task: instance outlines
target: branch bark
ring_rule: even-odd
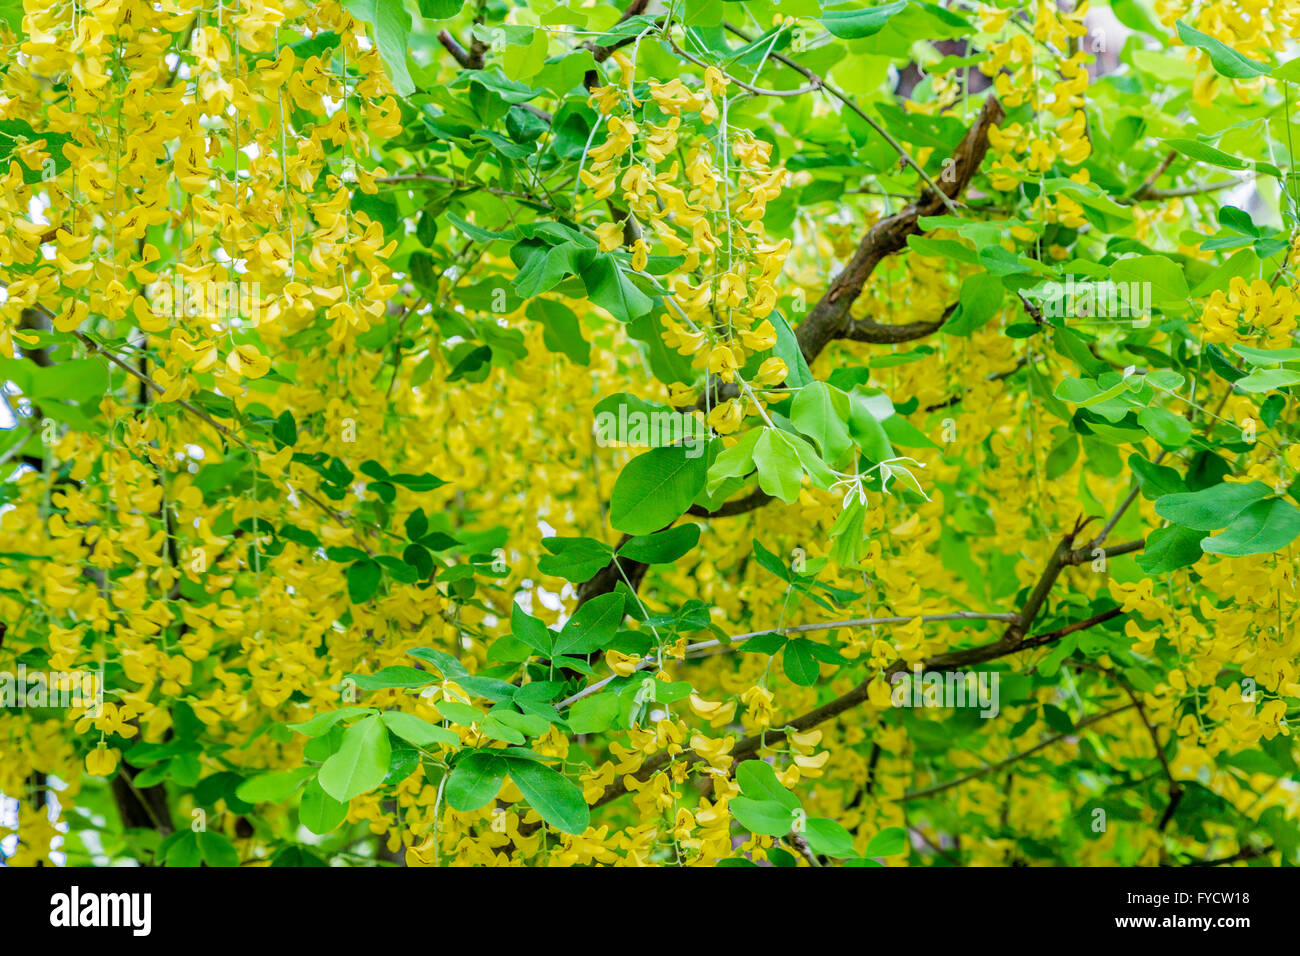
[[[1021,610],[997,641],[935,656],[921,663],[924,671],[943,671],[995,659],[1044,645],[1072,633],[1114,618],[1125,612],[1120,608],[1114,608],[1092,618],[1028,639],[1024,637],[1046,600],[1048,593],[1074,552],[1073,544],[1087,522],[1077,520],[1074,527],[1061,538]],[[803,732],[858,706],[867,701],[871,684],[877,675],[873,673],[847,693],[787,722],[783,727],[770,729],[743,739],[732,749],[731,773],[742,760],[785,740],[790,732]],[[643,783],[674,759],[665,752],[648,759],[631,777]],[[611,783],[591,807],[599,807],[623,795],[628,789],[621,778]],[[899,659],[884,670],[883,675],[887,681],[895,674],[907,671],[908,665]],[[680,757],[688,761],[695,758],[694,751],[687,750]]]
[[[1134,708],[1135,704],[1131,703],[1082,719],[1071,731],[1056,734],[1044,739],[1034,746],[994,764],[968,774],[931,787],[905,793],[899,798],[899,802],[907,802],[931,796],[1003,769],[1039,751],[1068,737],[1076,736],[1080,730],[1100,721]]]
[[[948,313],[938,320],[895,327],[886,326],[869,319],[851,321],[850,308],[879,262],[905,248],[908,236],[922,234],[917,220],[944,212],[944,199],[955,199],[963,193],[988,152],[988,130],[1006,115],[999,101],[991,95],[954,153],[940,184],[944,197],[938,196],[928,189],[915,201],[893,216],[880,220],[867,231],[847,265],[835,278],[827,291],[795,331],[804,358],[811,364],[830,341],[851,335],[855,340],[893,342],[906,341],[929,334],[941,326]]]

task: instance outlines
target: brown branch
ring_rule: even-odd
[[[443,29],[438,33],[437,38],[444,47],[461,66],[467,68],[481,68],[481,59],[479,67],[473,67],[470,54],[447,30]]]
[[[1101,554],[1108,558],[1124,555],[1142,550],[1145,546],[1145,539],[1141,539],[1101,549]],[[1097,547],[1084,547],[1071,552],[1067,560],[1068,564],[1075,565],[1088,562],[1096,557]]]
[[[1248,861],[1265,857],[1275,849],[1271,846],[1262,848],[1247,847],[1232,855],[1211,860],[1195,861],[1185,864],[1190,867],[1212,867],[1244,861]]]
[[[1131,703],[1080,720],[1070,731],[1056,734],[1041,741],[1037,744],[1002,761],[934,786],[915,791],[908,791],[898,798],[898,802],[908,802],[937,794],[1005,768],[1039,751],[1068,737],[1076,736],[1079,731],[1090,725],[1133,708],[1135,704]]]
[[[989,128],[1001,121],[1005,114],[998,100],[990,96],[954,153],[941,178],[942,196],[927,189],[900,213],[877,222],[867,231],[847,265],[832,281],[827,291],[794,331],[806,362],[811,365],[829,342],[838,338],[880,344],[897,344],[922,338],[938,330],[957,307],[957,303],[950,305],[938,319],[897,325],[887,325],[868,318],[853,320],[849,311],[879,262],[905,248],[909,236],[922,234],[918,219],[943,213],[945,203],[961,195],[980,166],[987,151]],[[696,408],[702,410],[710,404],[708,397],[712,392],[715,404],[739,394],[735,385],[708,384]],[[782,61],[808,75],[815,75],[790,61]]]
[[[1129,202],[1140,202],[1155,190],[1155,184],[1177,158],[1177,151],[1171,150],[1164,157],[1157,167],[1129,198]]]
[[[1041,608],[1052,585],[1067,564],[1066,556],[1072,552],[1074,540],[1087,522],[1079,521],[1060,541],[1050,557],[1040,579],[1017,617],[997,641],[928,658],[921,666],[925,671],[943,671],[996,659],[1046,644],[1072,633],[1112,619],[1123,613],[1122,608],[1115,608],[1089,619],[1028,639],[1022,638]],[[802,732],[834,718],[868,701],[870,686],[876,675],[873,673],[847,693],[789,721],[782,728],[773,728],[740,740],[732,751],[731,773],[743,759],[757,754],[762,748],[780,744],[791,732]],[[647,760],[631,777],[643,783],[674,759],[666,753],[660,753]],[[605,791],[591,806],[598,807],[618,798],[628,791],[620,777],[607,786]],[[909,669],[905,661],[897,660],[882,672],[886,680]],[[681,757],[686,760],[695,759],[694,751],[687,750]]]
[[[1046,645],[1069,635],[1108,621],[1120,616],[1125,613],[1121,607],[1115,607],[1087,619],[1064,626],[1053,631],[1029,638],[1018,646],[1016,650],[1027,650]]]
[[[937,319],[896,325],[883,325],[867,319],[851,321],[839,338],[875,344],[897,344],[925,337],[938,330],[957,308],[958,303],[954,303],[946,308]]]
[[[835,278],[826,293],[795,331],[805,359],[811,364],[829,342],[842,337],[853,327],[856,337],[869,334],[892,335],[873,320],[851,321],[850,308],[879,262],[906,247],[908,236],[921,234],[918,219],[939,214],[944,210],[944,199],[960,197],[980,166],[988,149],[988,129],[1002,120],[1005,114],[999,101],[991,95],[952,156],[940,186],[945,196],[938,196],[928,189],[899,213],[879,221],[869,229],[846,266]],[[885,341],[903,341],[907,338],[886,338]]]
[[[579,586],[577,592],[577,606],[581,606],[588,601],[600,595],[612,592],[623,578],[616,563],[621,564],[622,571],[635,592],[648,570],[649,565],[630,559],[616,559],[593,577]],[[744,497],[724,503],[712,511],[693,504],[686,513],[696,517],[723,517],[745,513],[768,503],[772,498],[759,488]],[[619,548],[631,537],[625,534],[620,541]]]
[[[649,565],[629,559],[616,557],[594,576],[577,588],[577,606],[580,607],[588,601],[598,596],[614,591],[618,584],[626,578],[631,587],[636,590],[648,570]],[[618,548],[630,540],[631,535],[622,535]]]
[[[793,832],[785,838],[795,850],[808,862],[811,867],[821,867],[822,865],[806,840],[802,835]]]
[[[591,51],[596,62],[601,63],[608,59],[617,49],[630,44],[636,40],[636,36],[627,36],[616,39],[614,43],[602,46],[592,41],[583,44],[582,48]],[[649,5],[649,0],[633,0],[630,4],[625,8],[616,25],[624,22],[643,13]],[[588,76],[594,77],[595,71],[589,71]],[[589,88],[595,84],[587,84]]]
[[[725,502],[715,509],[710,510],[698,505],[693,505],[688,509],[687,514],[697,517],[726,517],[742,514],[767,504],[771,499],[770,495],[760,489],[755,490],[741,498]]]
[[[1116,671],[1090,661],[1071,661],[1076,668],[1093,670],[1106,676],[1122,688],[1134,705],[1153,743],[1155,751],[1168,784],[1169,802],[1158,826],[1158,830],[1163,831],[1172,819],[1183,796],[1184,790],[1175,778],[1160,741],[1156,727],[1151,721],[1137,693],[1127,680]]]

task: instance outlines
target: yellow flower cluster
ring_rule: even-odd
[[[1231,344],[1245,342],[1266,348],[1280,348],[1291,344],[1292,334],[1296,328],[1300,304],[1291,288],[1280,284],[1275,288],[1262,278],[1248,282],[1240,277],[1232,277],[1226,295],[1223,290],[1215,290],[1205,304],[1201,319],[1206,341]]]
[[[1033,112],[1033,123],[1014,122],[990,130],[989,143],[994,157],[991,182],[994,188],[1007,192],[1017,189],[1021,181],[1037,179],[1058,163],[1076,167],[1091,155],[1084,99],[1090,82],[1087,63],[1093,57],[1082,40],[1088,32],[1084,22],[1088,6],[1085,2],[1066,14],[1053,4],[1040,0],[1033,8],[1032,29],[1011,18],[1015,7],[999,9],[981,5],[979,19],[982,31],[995,36],[1010,35],[990,43],[978,69],[993,80],[994,91],[1009,110],[1026,104]],[[1084,224],[1081,205],[1067,195],[1040,195],[1036,211],[1041,218],[1073,228]],[[1089,182],[1086,170],[1081,170],[1070,177],[1081,183]],[[1045,125],[1046,113],[1058,121],[1052,130]],[[1044,94],[1045,85],[1050,84],[1050,100]]]
[[[621,53],[613,54],[622,74],[621,82],[593,90],[590,100],[607,117],[605,142],[587,153],[589,164],[580,175],[596,200],[618,195],[628,211],[624,221],[607,223],[597,231],[603,249],[617,248],[631,234],[632,268],[644,271],[653,242],[684,260],[671,287],[673,312],[663,319],[662,337],[665,344],[724,382],[733,383],[751,355],[772,349],[778,335],[770,317],[777,304],[776,282],[791,247],[790,240],[768,241],[763,224],[767,204],[779,197],[788,172],[770,164],[771,144],[726,123],[729,81],[716,67],[705,70],[702,89],[691,89],[680,79],[649,83],[649,102],[664,119],[641,128],[626,116],[644,105],[635,96],[635,65]],[[709,411],[708,424],[721,435],[737,431],[743,419],[747,403],[730,399]],[[762,388],[780,384],[788,372],[782,359],[771,357],[763,362],[750,384]],[[682,120],[694,115],[712,135],[696,135],[682,142]],[[673,400],[686,404],[691,393],[683,382]]]

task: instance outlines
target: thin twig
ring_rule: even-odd
[[[1028,756],[1069,737],[1077,736],[1079,731],[1095,723],[1134,708],[1134,704],[1130,703],[1080,720],[1069,732],[1058,733],[1047,738],[1035,745],[1004,760],[968,774],[924,789],[906,792],[898,798],[898,802],[908,802],[935,795],[1005,768]]]

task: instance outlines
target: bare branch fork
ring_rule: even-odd
[[[838,338],[848,338],[858,341],[890,343],[906,341],[929,334],[941,326],[948,313],[939,319],[900,326],[885,326],[868,319],[854,320],[850,317],[850,308],[875,268],[883,259],[904,249],[910,236],[923,233],[918,224],[920,218],[938,215],[944,210],[944,200],[961,196],[987,153],[989,129],[1003,119],[1005,114],[999,101],[990,95],[954,153],[940,185],[944,195],[939,196],[928,190],[897,214],[878,221],[866,233],[845,268],[835,277],[826,293],[795,331],[804,358],[811,364],[831,340]]]

